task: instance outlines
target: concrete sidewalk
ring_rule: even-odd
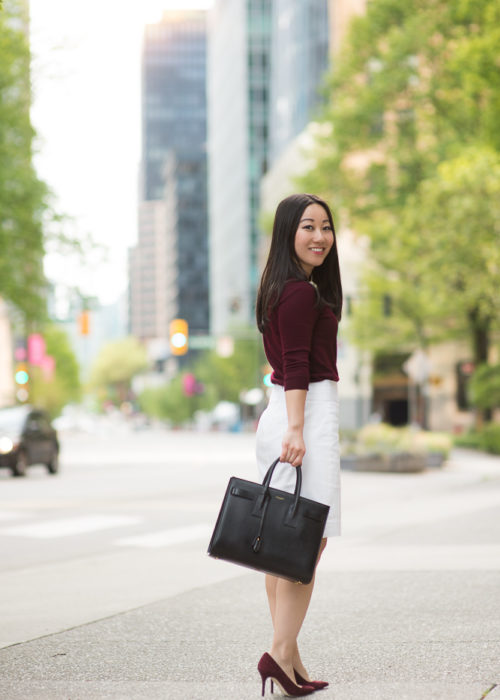
[[[303,658],[313,677],[330,681],[330,687],[314,695],[325,700],[500,700],[500,460],[459,452],[446,473],[416,477],[395,484],[389,476],[349,476],[346,480],[346,535],[331,540],[321,563],[311,607],[299,641]],[[183,549],[193,562],[192,588],[143,607],[0,650],[0,700],[219,700],[223,698],[260,698],[261,686],[256,667],[261,654],[269,648],[271,636],[262,575],[231,566],[231,577],[203,586],[207,568],[230,566],[205,557],[206,543],[196,542]],[[175,561],[175,551],[164,557],[168,567]],[[355,493],[360,514],[352,519]]]
[[[332,685],[315,697],[340,700],[477,700],[500,679],[499,572],[454,572],[326,573],[318,576],[317,588],[301,640],[302,655],[315,677],[328,679]],[[248,699],[260,697],[260,679],[255,668],[260,655],[269,647],[270,631],[261,577],[251,573],[230,581],[195,590],[170,599],[65,632],[4,649],[0,654],[0,697],[4,700],[80,700],[97,699],[192,700]],[[496,690],[488,694],[488,700],[499,696]]]

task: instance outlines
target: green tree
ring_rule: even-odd
[[[46,344],[46,354],[53,357],[55,361],[55,369],[53,377],[46,377],[41,369],[37,367],[31,369],[30,403],[46,408],[53,417],[58,415],[62,409],[67,403],[77,401],[81,398],[81,388],[78,362],[70,345],[68,337],[64,330],[54,325],[45,327],[42,333]]]
[[[500,75],[497,64],[497,47],[500,40],[500,4],[493,0],[465,0],[451,4],[443,0],[375,0],[367,5],[367,14],[354,21],[328,86],[330,98],[324,119],[331,131],[318,142],[317,165],[301,184],[330,198],[341,219],[370,241],[370,259],[364,272],[362,296],[357,305],[353,326],[357,341],[373,349],[409,349],[467,333],[477,362],[484,361],[500,314],[495,298],[499,283],[498,208],[500,135],[496,125],[500,109]],[[391,297],[391,314],[383,315],[383,296]]]
[[[0,295],[15,305],[29,319],[43,318],[45,311],[44,292],[45,282],[42,265],[44,251],[43,218],[46,211],[47,188],[36,176],[32,163],[34,131],[30,121],[30,55],[27,33],[18,28],[13,19],[22,15],[22,7],[10,2],[0,15],[0,252]]]
[[[229,357],[221,357],[214,351],[208,352],[195,364],[193,371],[197,379],[203,383],[206,388],[211,387],[215,403],[224,400],[238,403],[240,394],[244,390],[248,390],[261,384],[260,367],[262,363],[261,337],[252,337],[247,330],[248,339],[239,339],[235,341],[233,354]]]
[[[96,391],[102,400],[109,400],[118,405],[130,397],[132,379],[148,366],[147,352],[142,345],[135,337],[130,337],[111,342],[103,346],[91,369],[90,387]]]
[[[372,248],[373,258],[366,267],[364,281],[367,297],[354,314],[353,332],[360,342],[373,349],[387,350],[397,345],[410,348],[416,344],[423,347],[448,338],[470,337],[474,360],[478,365],[488,361],[492,333],[499,327],[498,290],[500,286],[500,156],[490,148],[468,147],[459,157],[443,162],[437,167],[435,176],[422,181],[414,194],[409,196],[402,210],[397,233],[391,225],[381,221]],[[383,317],[381,301],[385,294],[392,300],[390,317]]]
[[[144,390],[139,397],[140,406],[147,414],[160,418],[165,418],[178,425],[192,418],[196,410],[211,410],[221,401],[239,402],[241,392],[262,385],[261,367],[264,362],[261,337],[253,336],[251,329],[237,329],[234,334],[246,337],[235,341],[233,354],[229,357],[221,357],[214,351],[209,351],[202,354],[183,372],[166,385]],[[192,373],[198,383],[203,385],[202,395],[186,396],[183,387],[183,378],[186,373]]]
[[[482,144],[500,151],[500,135],[496,126],[500,107],[500,75],[497,64],[497,47],[500,40],[500,4],[495,0],[466,0],[450,3],[445,0],[410,0],[402,4],[397,0],[374,0],[367,5],[367,15],[354,19],[328,85],[329,102],[323,119],[331,126],[331,133],[320,139],[317,165],[306,181],[318,191],[330,197],[347,214],[357,230],[363,231],[370,222],[369,214],[387,215],[389,211],[398,217],[400,209],[421,180],[434,175],[438,162],[457,156],[466,144]]]
[[[175,425],[181,425],[191,419],[197,410],[210,410],[217,402],[217,398],[214,394],[212,386],[205,386],[202,395],[187,396],[184,391],[184,377],[186,373],[182,373],[173,378],[169,383],[163,386],[147,388],[138,397],[140,408],[148,415],[168,420]]]
[[[500,363],[491,365],[483,364],[477,368],[470,381],[469,389],[471,402],[480,409],[489,410],[500,408]]]

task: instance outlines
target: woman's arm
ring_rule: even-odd
[[[285,394],[288,422],[288,426],[283,438],[280,459],[281,462],[287,462],[296,467],[301,465],[306,450],[303,435],[305,403],[308,390],[302,389],[285,390]]]

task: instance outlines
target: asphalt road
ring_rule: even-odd
[[[206,557],[206,548],[228,478],[233,474],[254,480],[254,435],[208,434],[156,431],[133,432],[119,426],[92,434],[64,435],[61,473],[55,478],[36,466],[25,479],[14,479],[0,471],[0,696],[1,700],[79,698],[252,698],[261,694],[254,665],[268,645],[269,631],[260,575]],[[500,675],[500,459],[456,451],[446,468],[415,475],[343,473],[343,537],[330,540],[320,566],[317,589],[302,637],[305,652],[316,661],[317,674],[329,677],[332,686],[320,696],[340,700],[405,699],[478,700],[489,689],[488,700],[498,693]]]

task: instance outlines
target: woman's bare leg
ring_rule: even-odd
[[[315,578],[308,585],[299,585],[267,574],[266,579],[266,588],[274,631],[274,636],[270,654],[289,676],[294,681],[294,667],[304,678],[308,679],[308,674],[301,660],[298,648],[297,639],[309,605],[313,590]],[[322,541],[318,562],[327,541],[325,537]]]
[[[266,588],[273,627],[274,627],[276,600],[276,590],[279,579],[276,576],[266,575]],[[295,642],[295,647],[293,655],[293,667],[303,678],[308,679],[307,671],[304,666],[301,659],[298,647],[297,640]],[[314,582],[314,578],[310,585],[313,586]]]

